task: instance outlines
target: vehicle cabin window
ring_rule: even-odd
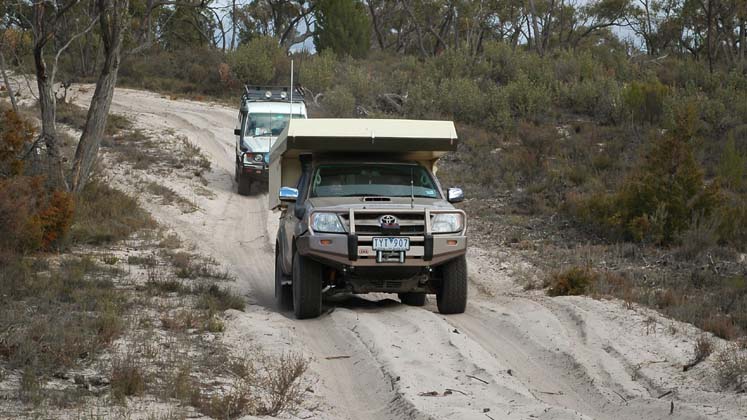
[[[412,195],[416,197],[435,198],[440,198],[440,194],[432,177],[424,167],[410,164],[368,164],[356,165],[348,164],[342,165],[331,164],[327,165],[320,165],[314,172],[311,184],[310,197],[337,197],[370,196],[407,197]]]
[[[248,124],[242,124],[244,131],[244,135],[249,137],[266,136],[278,136],[286,126],[289,119],[289,114],[277,113],[251,113],[248,117]],[[305,118],[300,114],[294,114],[293,119],[300,119]]]

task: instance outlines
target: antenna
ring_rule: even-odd
[[[290,86],[290,110],[289,119],[293,119],[293,95],[294,87],[293,83],[294,71],[294,62],[295,61],[291,60],[291,65]]]

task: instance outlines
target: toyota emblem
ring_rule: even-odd
[[[380,217],[379,221],[382,227],[383,226],[391,226],[396,225],[398,224],[398,220],[395,216],[391,215],[384,215]]]

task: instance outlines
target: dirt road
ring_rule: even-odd
[[[471,289],[470,304],[466,314],[445,317],[437,313],[433,302],[422,308],[408,307],[383,294],[328,305],[326,314],[316,320],[295,321],[290,313],[276,311],[273,305],[273,246],[278,214],[267,210],[267,196],[243,197],[236,194],[233,179],[233,128],[237,111],[223,106],[166,98],[154,93],[117,89],[111,111],[129,116],[138,126],[154,135],[172,130],[198,145],[210,158],[213,169],[207,177],[210,196],[194,193],[195,185],[175,176],[153,178],[195,203],[199,210],[185,214],[175,207],[144,202],[149,211],[201,251],[225,265],[238,279],[236,286],[248,300],[246,312],[230,312],[224,341],[238,353],[260,346],[268,350],[302,352],[312,359],[314,417],[337,419],[570,419],[743,418],[747,413],[746,397],[717,391],[709,361],[684,374],[681,366],[692,358],[693,343],[699,332],[690,326],[665,319],[646,309],[625,307],[618,301],[601,301],[578,297],[548,298],[540,292],[526,292],[515,284],[520,262],[506,250],[471,249],[469,256]],[[127,188],[136,189],[128,174],[114,170],[114,181]],[[75,100],[86,106],[91,93],[80,92]]]

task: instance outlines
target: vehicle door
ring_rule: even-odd
[[[299,195],[297,201],[289,204],[285,210],[281,213],[281,217],[279,223],[279,229],[278,240],[283,253],[283,271],[289,275],[292,271],[293,245],[295,238],[296,229],[301,220],[296,217],[295,210],[296,206],[305,206],[306,187],[310,174],[302,174],[297,183],[296,187],[299,191]]]

